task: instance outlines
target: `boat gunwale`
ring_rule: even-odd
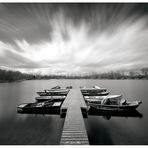
[[[97,109],[103,109],[101,110],[105,109],[104,110],[108,109],[112,110],[113,109],[122,109],[120,110],[124,109],[127,110],[125,109],[129,110],[131,108],[132,110],[132,106],[133,107],[137,108],[141,103],[140,103],[137,101],[134,102],[136,103],[131,103],[123,105],[119,104],[115,105],[99,104],[93,103],[88,103],[89,106]]]

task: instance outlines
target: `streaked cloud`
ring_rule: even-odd
[[[148,44],[147,40],[148,36],[148,29],[147,25],[148,21],[148,5],[145,6],[140,4],[0,4],[0,66],[6,67],[22,71],[23,72],[33,72],[45,74],[47,73],[52,74],[70,74],[96,72],[101,72],[114,70],[131,69],[136,69],[148,66],[147,54],[148,56],[148,49],[147,51]]]

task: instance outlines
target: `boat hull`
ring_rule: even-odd
[[[119,104],[122,98],[122,95],[109,95],[105,96],[84,96],[84,101],[85,99],[86,103],[90,103],[101,104],[101,101],[105,99],[110,99],[110,103],[113,105],[114,104]]]
[[[96,104],[98,105],[94,104],[89,104],[89,107],[92,109],[103,111],[129,111],[134,110],[141,104],[139,103],[131,105],[106,105]]]
[[[21,106],[20,104],[17,108],[17,112],[19,113],[34,114],[59,114],[60,112],[60,108],[62,104],[62,102],[57,102],[59,104],[56,104],[56,102],[51,102],[52,103],[48,106],[38,106],[36,105],[40,103],[29,103],[21,107]]]
[[[107,91],[105,92],[100,93],[98,92],[82,92],[83,96],[105,96],[109,94],[109,92]]]
[[[40,96],[66,96],[67,95],[69,91],[61,91],[63,92],[58,91],[55,91],[51,92],[38,92],[36,93]]]
[[[49,100],[56,102],[63,101],[65,100],[66,96],[42,96],[38,97],[35,97],[35,99],[39,102],[41,102]]]
[[[86,89],[81,89],[81,92],[84,93],[97,93],[106,92],[108,90],[103,88],[98,89],[92,88],[84,88]]]
[[[46,107],[48,108],[18,108],[17,111],[18,113],[27,114],[60,114],[60,107],[54,108]]]

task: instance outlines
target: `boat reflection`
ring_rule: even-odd
[[[115,111],[98,111],[91,109],[90,109],[88,113],[89,115],[102,116],[103,116],[104,119],[109,120],[112,118],[110,117],[136,117],[134,118],[138,117],[136,118],[142,118],[143,116],[141,113],[136,110],[130,111],[121,111],[123,112]]]

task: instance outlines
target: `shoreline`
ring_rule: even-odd
[[[0,83],[7,83],[20,82],[24,81],[37,80],[148,80],[147,78],[139,79],[131,79],[133,78],[129,79],[106,79],[108,78],[104,79],[100,79],[88,78],[54,78],[50,79],[30,79],[16,80],[11,81],[7,80],[0,80]]]
[[[6,80],[0,80],[0,83],[11,83],[16,82],[27,81],[25,80],[16,80],[12,81]]]

